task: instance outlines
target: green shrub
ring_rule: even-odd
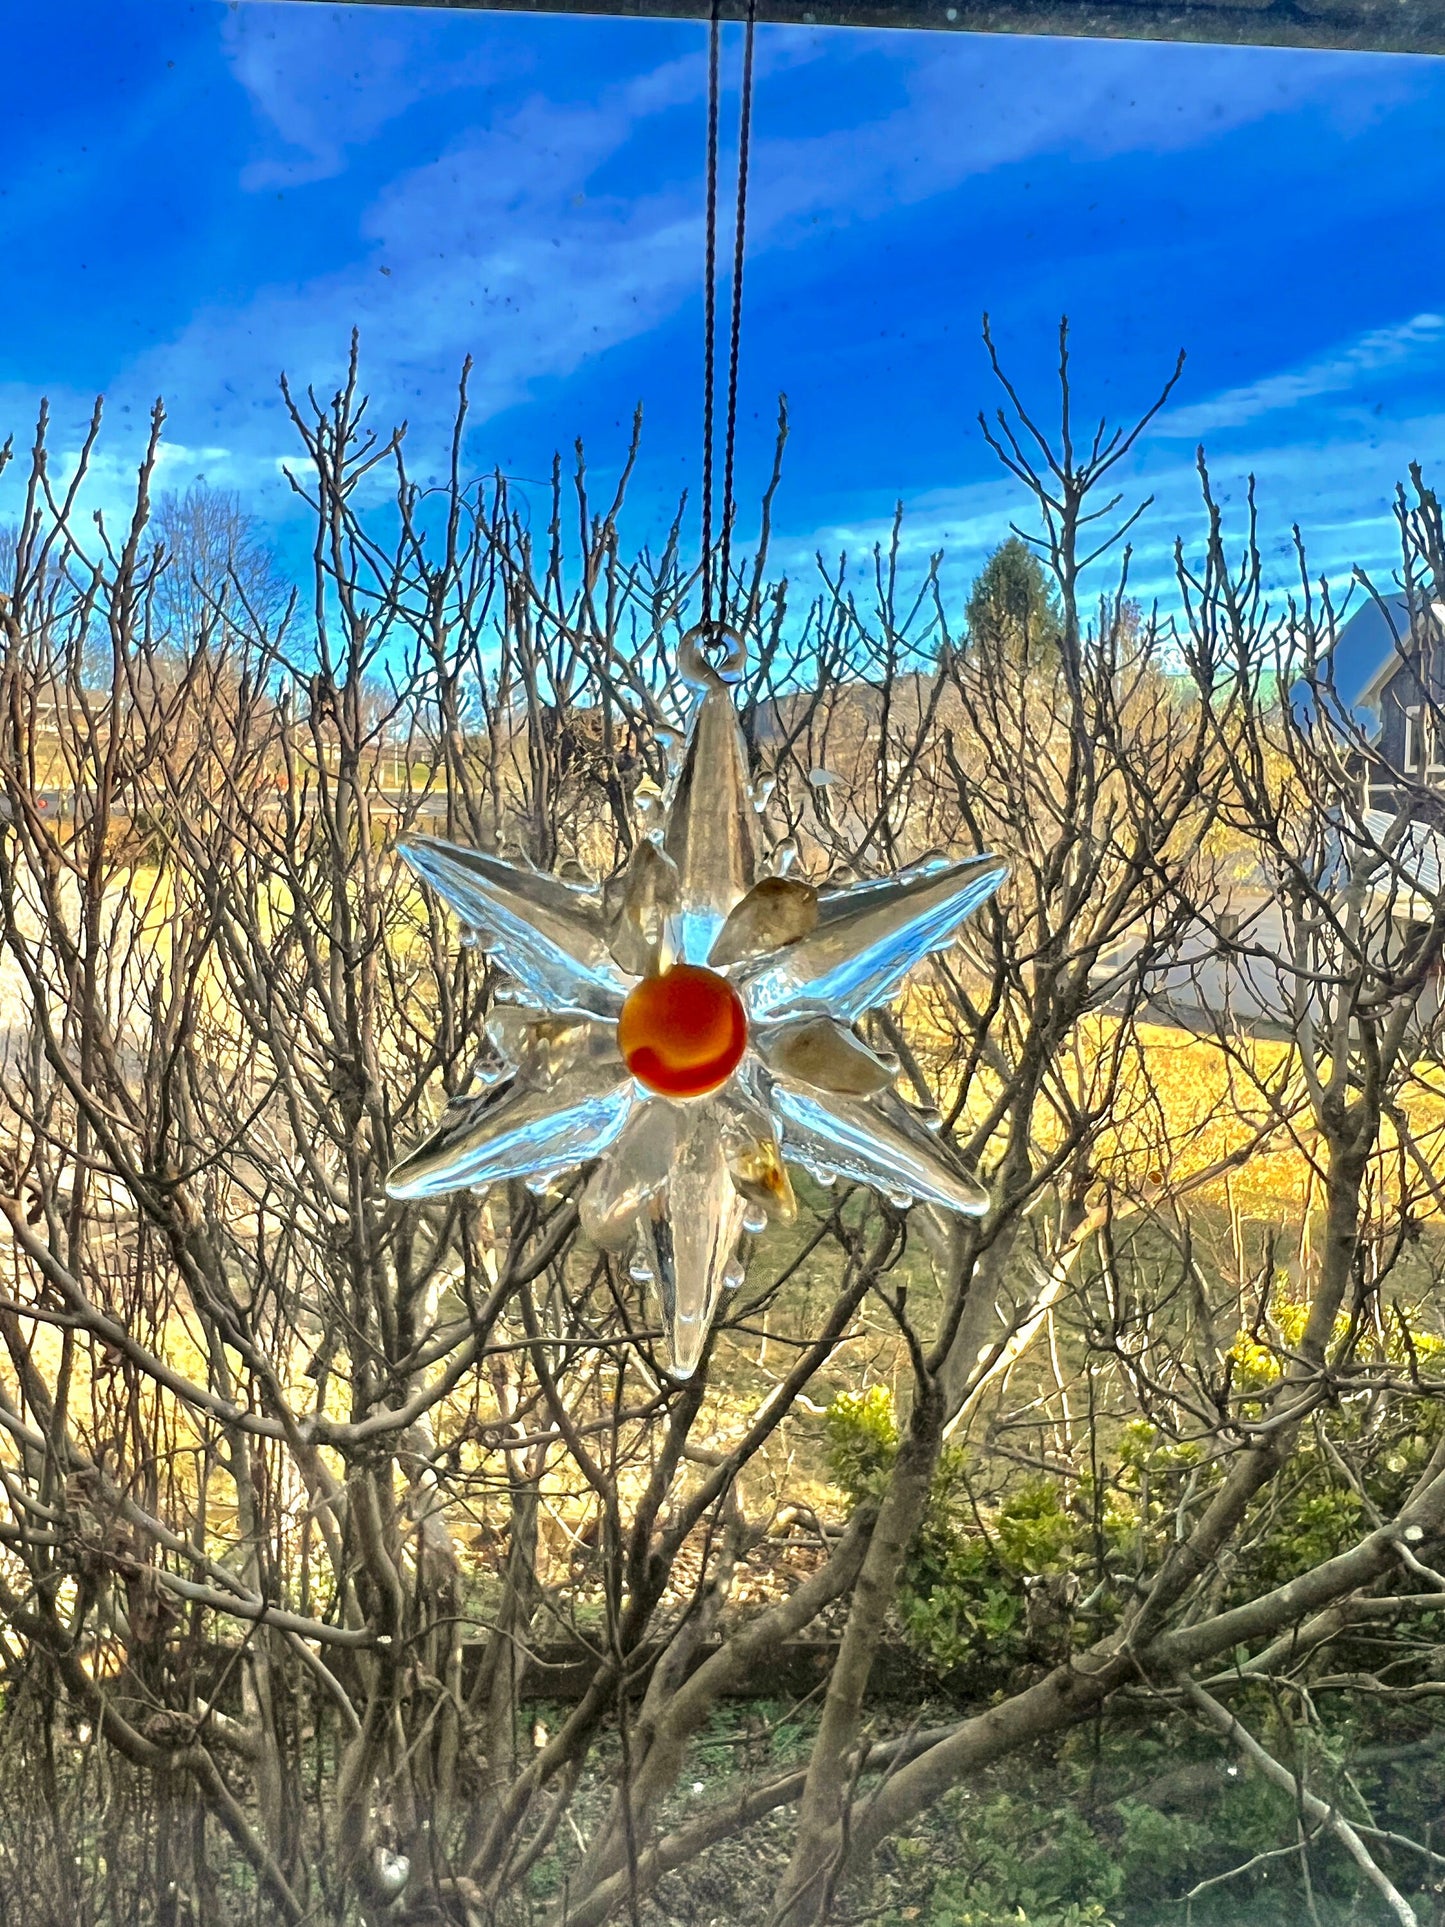
[[[905,1568],[897,1601],[898,1619],[909,1642],[942,1674],[970,1692],[998,1688],[1023,1661],[1057,1659],[1057,1621],[1050,1643],[1039,1640],[1039,1611],[1029,1612],[1026,1582],[1065,1577],[1084,1561],[1089,1537],[1086,1522],[1067,1511],[1058,1486],[1042,1480],[1019,1485],[984,1517],[969,1498],[963,1449],[949,1447],[939,1457],[924,1521]],[[888,1388],[876,1385],[860,1393],[843,1393],[830,1404],[825,1420],[829,1467],[833,1478],[853,1506],[880,1494],[898,1449],[898,1424]]]
[[[1066,1806],[1040,1812],[1038,1804],[1012,1793],[1000,1793],[979,1805],[970,1804],[960,1816],[965,1865],[949,1871],[936,1882],[917,1916],[917,1927],[1117,1927],[1111,1908],[1123,1882],[1113,1846],[1099,1839],[1076,1809]]]
[[[1191,1442],[1174,1440],[1144,1420],[1133,1420],[1114,1433],[1111,1462],[1100,1466],[1098,1494],[1090,1480],[1028,1480],[976,1504],[962,1447],[946,1447],[940,1455],[924,1520],[905,1567],[895,1604],[899,1625],[908,1641],[953,1687],[975,1696],[1016,1686],[1019,1667],[1057,1664],[1075,1642],[1099,1637],[1117,1619],[1137,1573],[1157,1569],[1177,1529],[1181,1500],[1196,1517],[1219,1475]],[[1231,1568],[1221,1605],[1249,1599],[1321,1564],[1353,1544],[1367,1525],[1368,1508],[1339,1466],[1352,1465],[1370,1504],[1387,1516],[1403,1501],[1445,1428],[1445,1409],[1432,1400],[1403,1398],[1377,1413],[1356,1400],[1323,1414],[1329,1441],[1303,1439],[1286,1476],[1265,1498],[1256,1528]],[[899,1427],[890,1390],[877,1385],[834,1398],[825,1415],[827,1458],[832,1478],[851,1507],[880,1496],[898,1450]],[[1418,1636],[1434,1638],[1434,1614],[1414,1627]],[[1074,1630],[1074,1606],[1086,1597],[1089,1616]]]

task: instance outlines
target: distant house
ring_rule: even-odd
[[[1412,603],[1402,595],[1368,599],[1341,625],[1333,652],[1334,682],[1340,698],[1370,732],[1379,761],[1366,772],[1368,807],[1396,811],[1401,800],[1399,785],[1390,779],[1395,773],[1440,792],[1440,810],[1419,812],[1445,824],[1445,728],[1437,727],[1436,712],[1445,710],[1445,603]]]
[[[1398,596],[1366,599],[1339,627],[1331,657],[1331,673],[1338,701],[1362,728],[1375,754],[1358,762],[1365,809],[1356,829],[1341,820],[1333,859],[1342,878],[1364,850],[1393,849],[1366,886],[1365,906],[1386,945],[1402,957],[1433,917],[1445,874],[1445,604],[1416,604]],[[1182,933],[1173,954],[1154,975],[1146,1014],[1154,1021],[1185,1030],[1211,1032],[1220,1027],[1257,1036],[1287,1038],[1293,1029],[1287,1015],[1299,987],[1288,966],[1283,910],[1278,885],[1252,869],[1229,880],[1209,914]],[[1422,1016],[1434,1016],[1443,987],[1437,980],[1422,997]],[[1105,967],[1127,958],[1127,944]],[[1402,804],[1410,821],[1400,826]]]
[[[1208,915],[1183,932],[1170,958],[1153,975],[1145,1013],[1149,1020],[1188,1031],[1212,1033],[1220,1028],[1258,1037],[1288,1039],[1294,1032],[1289,1013],[1297,998],[1303,1011],[1316,1007],[1319,1000],[1286,963],[1289,952],[1280,890],[1255,869],[1232,880]],[[1366,880],[1363,906],[1383,947],[1401,961],[1432,920],[1445,872],[1445,833],[1431,823],[1414,821],[1401,828],[1394,808],[1367,809],[1355,833],[1343,828],[1323,855],[1341,882],[1364,851],[1372,854],[1388,844],[1394,855]],[[1421,997],[1420,1018],[1432,1020],[1440,1005],[1442,986],[1438,969]],[[1109,962],[1123,961],[1128,946]]]

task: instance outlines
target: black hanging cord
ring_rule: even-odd
[[[753,70],[755,0],[748,0],[741,89],[738,176],[732,294],[724,470],[723,511],[720,563],[720,613],[725,613],[729,592],[729,559],[734,510],[733,490],[738,391]]]
[[[708,129],[707,134],[705,276],[705,350],[702,501],[702,619],[705,627],[710,621],[712,593],[712,499],[715,371],[718,141],[720,97],[720,23],[719,0],[712,0],[710,24]]]
[[[714,577],[712,537],[715,403],[717,210],[720,101],[720,0],[712,0],[710,19],[706,229],[705,346],[702,505],[702,621],[705,628],[711,624]],[[730,546],[734,507],[733,496],[753,76],[756,0],[748,0],[746,19],[741,90],[738,168],[724,445],[724,467],[720,546],[716,579],[719,622],[726,620],[729,591]]]

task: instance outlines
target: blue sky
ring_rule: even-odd
[[[798,28],[760,30],[740,460],[743,540],[768,459],[777,391],[788,391],[793,431],[777,519],[779,558],[801,570],[816,547],[866,549],[902,499],[912,554],[943,545],[969,571],[1021,506],[981,440],[975,415],[993,400],[978,324],[987,308],[1011,370],[1047,413],[1059,314],[1071,316],[1079,408],[1120,417],[1150,399],[1182,345],[1190,358],[1176,401],[1141,446],[1127,486],[1159,498],[1137,541],[1140,586],[1165,587],[1173,535],[1199,533],[1192,450],[1202,438],[1233,508],[1252,468],[1276,565],[1298,519],[1319,570],[1391,564],[1390,492],[1412,458],[1445,471],[1445,63],[1386,56]],[[98,499],[133,467],[146,408],[161,393],[170,411],[166,482],[237,486],[283,537],[292,508],[278,465],[296,454],[276,376],[330,389],[356,323],[377,416],[408,419],[411,462],[423,477],[442,463],[460,359],[475,356],[469,465],[504,468],[530,490],[579,433],[598,472],[612,473],[638,399],[647,413],[632,532],[652,534],[698,471],[705,27],[676,23],[216,0],[51,0],[6,18],[11,88],[0,136],[0,427],[24,443],[39,394],[50,395],[59,449],[73,448],[93,394],[109,397]]]

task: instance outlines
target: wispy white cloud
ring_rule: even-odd
[[[224,26],[224,46],[234,73],[262,119],[278,138],[280,151],[256,158],[242,172],[245,189],[300,185],[333,176],[344,169],[349,152],[374,138],[385,126],[423,99],[482,84],[496,73],[496,56],[475,36],[456,31],[466,23],[398,19],[379,9],[362,14],[350,7],[256,5],[230,9]]]
[[[922,491],[908,498],[895,536],[893,513],[871,514],[864,512],[847,520],[833,520],[810,531],[782,531],[772,545],[772,562],[791,576],[805,574],[818,556],[831,571],[845,554],[855,581],[860,567],[870,568],[874,548],[889,550],[896,538],[899,561],[907,568],[924,571],[935,553],[942,551],[961,567],[972,557],[982,558],[1009,534],[1010,502],[999,480],[991,478],[955,487]]]
[[[1268,414],[1294,409],[1328,396],[1356,395],[1376,378],[1421,374],[1445,364],[1445,316],[1425,311],[1392,326],[1371,330],[1319,357],[1165,414],[1158,425],[1159,434],[1194,440],[1242,426]]]
[[[283,366],[298,382],[331,380],[349,327],[361,329],[369,379],[384,407],[409,414],[422,430],[438,424],[464,354],[475,354],[474,419],[481,421],[524,398],[538,381],[570,374],[592,354],[651,330],[695,289],[702,240],[698,214],[689,198],[664,191],[627,200],[615,197],[578,198],[593,170],[616,149],[618,116],[601,109],[555,114],[535,100],[446,156],[395,181],[364,216],[365,259],[302,283],[264,286],[241,308],[202,308],[176,338],[137,357],[126,383],[185,395],[188,417],[199,411],[232,422],[246,439],[259,424],[245,424],[234,390],[269,389]]]
[[[263,491],[296,447],[273,386],[280,368],[323,391],[338,376],[348,328],[358,324],[379,418],[413,417],[413,445],[444,447],[442,431],[462,355],[474,352],[473,421],[484,421],[620,344],[643,339],[696,296],[702,240],[696,140],[683,163],[658,138],[679,107],[702,106],[707,76],[702,49],[575,97],[538,70],[526,77],[508,39],[506,86],[422,163],[399,169],[355,216],[359,247],[345,265],[269,279],[238,305],[202,304],[170,338],[142,348],[112,385],[115,412],[136,422],[154,392],[175,397],[178,444],[170,472]],[[750,226],[754,254],[799,253],[822,233],[887,216],[1034,157],[1109,156],[1183,149],[1311,99],[1357,114],[1410,84],[1407,66],[1373,69],[1368,89],[1329,56],[1078,41],[1034,42],[772,30],[763,42]],[[256,4],[230,13],[227,56],[270,135],[243,177],[247,188],[313,182],[341,173],[418,100],[485,84],[503,67],[502,41],[468,18]],[[1165,581],[1173,527],[1187,524],[1192,476],[1177,444],[1330,395],[1348,401],[1363,378],[1445,350],[1445,319],[1427,313],[1346,344],[1327,357],[1167,415],[1137,478],[1162,499],[1138,541],[1140,566]],[[1280,445],[1259,459],[1284,513],[1353,531],[1381,492],[1338,436],[1339,477],[1321,473],[1319,453]],[[904,531],[906,557],[921,567],[940,544],[967,566],[1007,533],[1003,485],[994,480],[914,496]],[[808,61],[857,68],[861,84],[813,90],[827,105],[809,127],[770,113],[769,78]],[[815,547],[865,549],[888,528],[864,513],[783,545],[803,567]],[[112,477],[117,490],[134,459],[123,434]],[[57,403],[79,419],[83,397]]]
[[[369,377],[385,405],[441,418],[452,373],[467,351],[477,356],[473,419],[480,422],[616,345],[646,336],[696,295],[702,194],[696,172],[666,163],[640,192],[615,184],[636,174],[626,150],[675,107],[703,99],[706,66],[700,53],[667,61],[579,101],[535,91],[456,138],[438,158],[399,172],[360,214],[364,251],[348,265],[298,282],[265,284],[239,307],[202,307],[179,334],[136,357],[125,383],[185,395],[189,434],[240,445],[282,433],[273,405],[251,420],[235,394],[268,386],[282,365],[301,378],[324,378],[353,323],[362,327]],[[1050,85],[1040,87],[1037,47],[942,36],[922,43],[869,35],[845,42],[800,30],[768,35],[770,69],[815,60],[866,63],[870,85],[837,93],[860,104],[824,132],[779,132],[769,124],[766,84],[760,92],[750,239],[756,257],[951,190],[1004,164],[1047,152],[1149,150],[1201,140],[1340,83],[1327,59],[1236,50],[1058,42],[1049,47]],[[486,54],[432,68],[399,23],[347,41],[366,71],[330,96],[315,77],[338,52],[330,15],[321,8],[255,8],[286,45],[234,28],[233,62],[296,158],[263,163],[325,173],[423,90],[466,83]],[[1189,86],[1172,75],[1187,54]]]
[[[112,533],[129,522],[136,505],[138,478],[149,440],[149,410],[119,407],[105,410],[101,435],[90,453],[71,528],[82,549],[99,546],[93,518],[100,516]],[[239,448],[223,442],[193,442],[167,435],[160,443],[150,481],[152,499],[170,490],[183,492],[196,481],[239,492],[245,500],[262,505],[281,481],[279,460],[258,449]],[[57,501],[69,490],[79,465],[94,399],[55,385],[47,396],[46,475]],[[19,385],[0,383],[0,420],[13,429],[14,457],[0,475],[0,526],[19,522],[28,483],[37,419],[36,396]]]
[[[1343,76],[1328,57],[1232,48],[1084,41],[982,40],[968,36],[881,48],[872,40],[865,50],[869,61],[893,72],[896,105],[810,136],[776,136],[760,140],[756,172],[760,230],[780,229],[823,212],[836,222],[857,220],[953,190],[966,180],[1045,154],[1161,153],[1186,148],[1319,96],[1334,96]],[[1047,48],[1048,84],[1040,85],[1040,52]],[[860,39],[852,57],[865,57]]]
[[[1248,532],[1247,489],[1252,475],[1265,583],[1280,598],[1300,585],[1293,527],[1299,524],[1311,579],[1345,585],[1358,567],[1387,582],[1400,561],[1394,494],[1413,460],[1423,460],[1428,481],[1434,457],[1445,465],[1445,412],[1436,411],[1378,433],[1369,444],[1327,426],[1310,440],[1254,446],[1247,455],[1225,454],[1210,465],[1211,489],[1222,510],[1226,542],[1241,556]],[[1172,607],[1176,598],[1175,543],[1182,540],[1186,562],[1197,564],[1208,527],[1197,470],[1187,450],[1158,436],[1117,484],[1123,493],[1118,520],[1150,496],[1153,503],[1129,533],[1131,592]],[[917,495],[907,503],[898,550],[905,572],[917,581],[937,551],[946,553],[945,586],[958,598],[991,550],[1007,537],[1013,522],[1027,532],[1039,532],[1030,501],[1001,476]],[[890,509],[809,530],[783,531],[774,545],[774,559],[801,583],[808,579],[816,552],[831,566],[841,551],[848,551],[854,581],[875,545],[888,546],[893,529]],[[1117,547],[1092,570],[1091,594],[1113,587],[1118,580],[1123,548]]]

